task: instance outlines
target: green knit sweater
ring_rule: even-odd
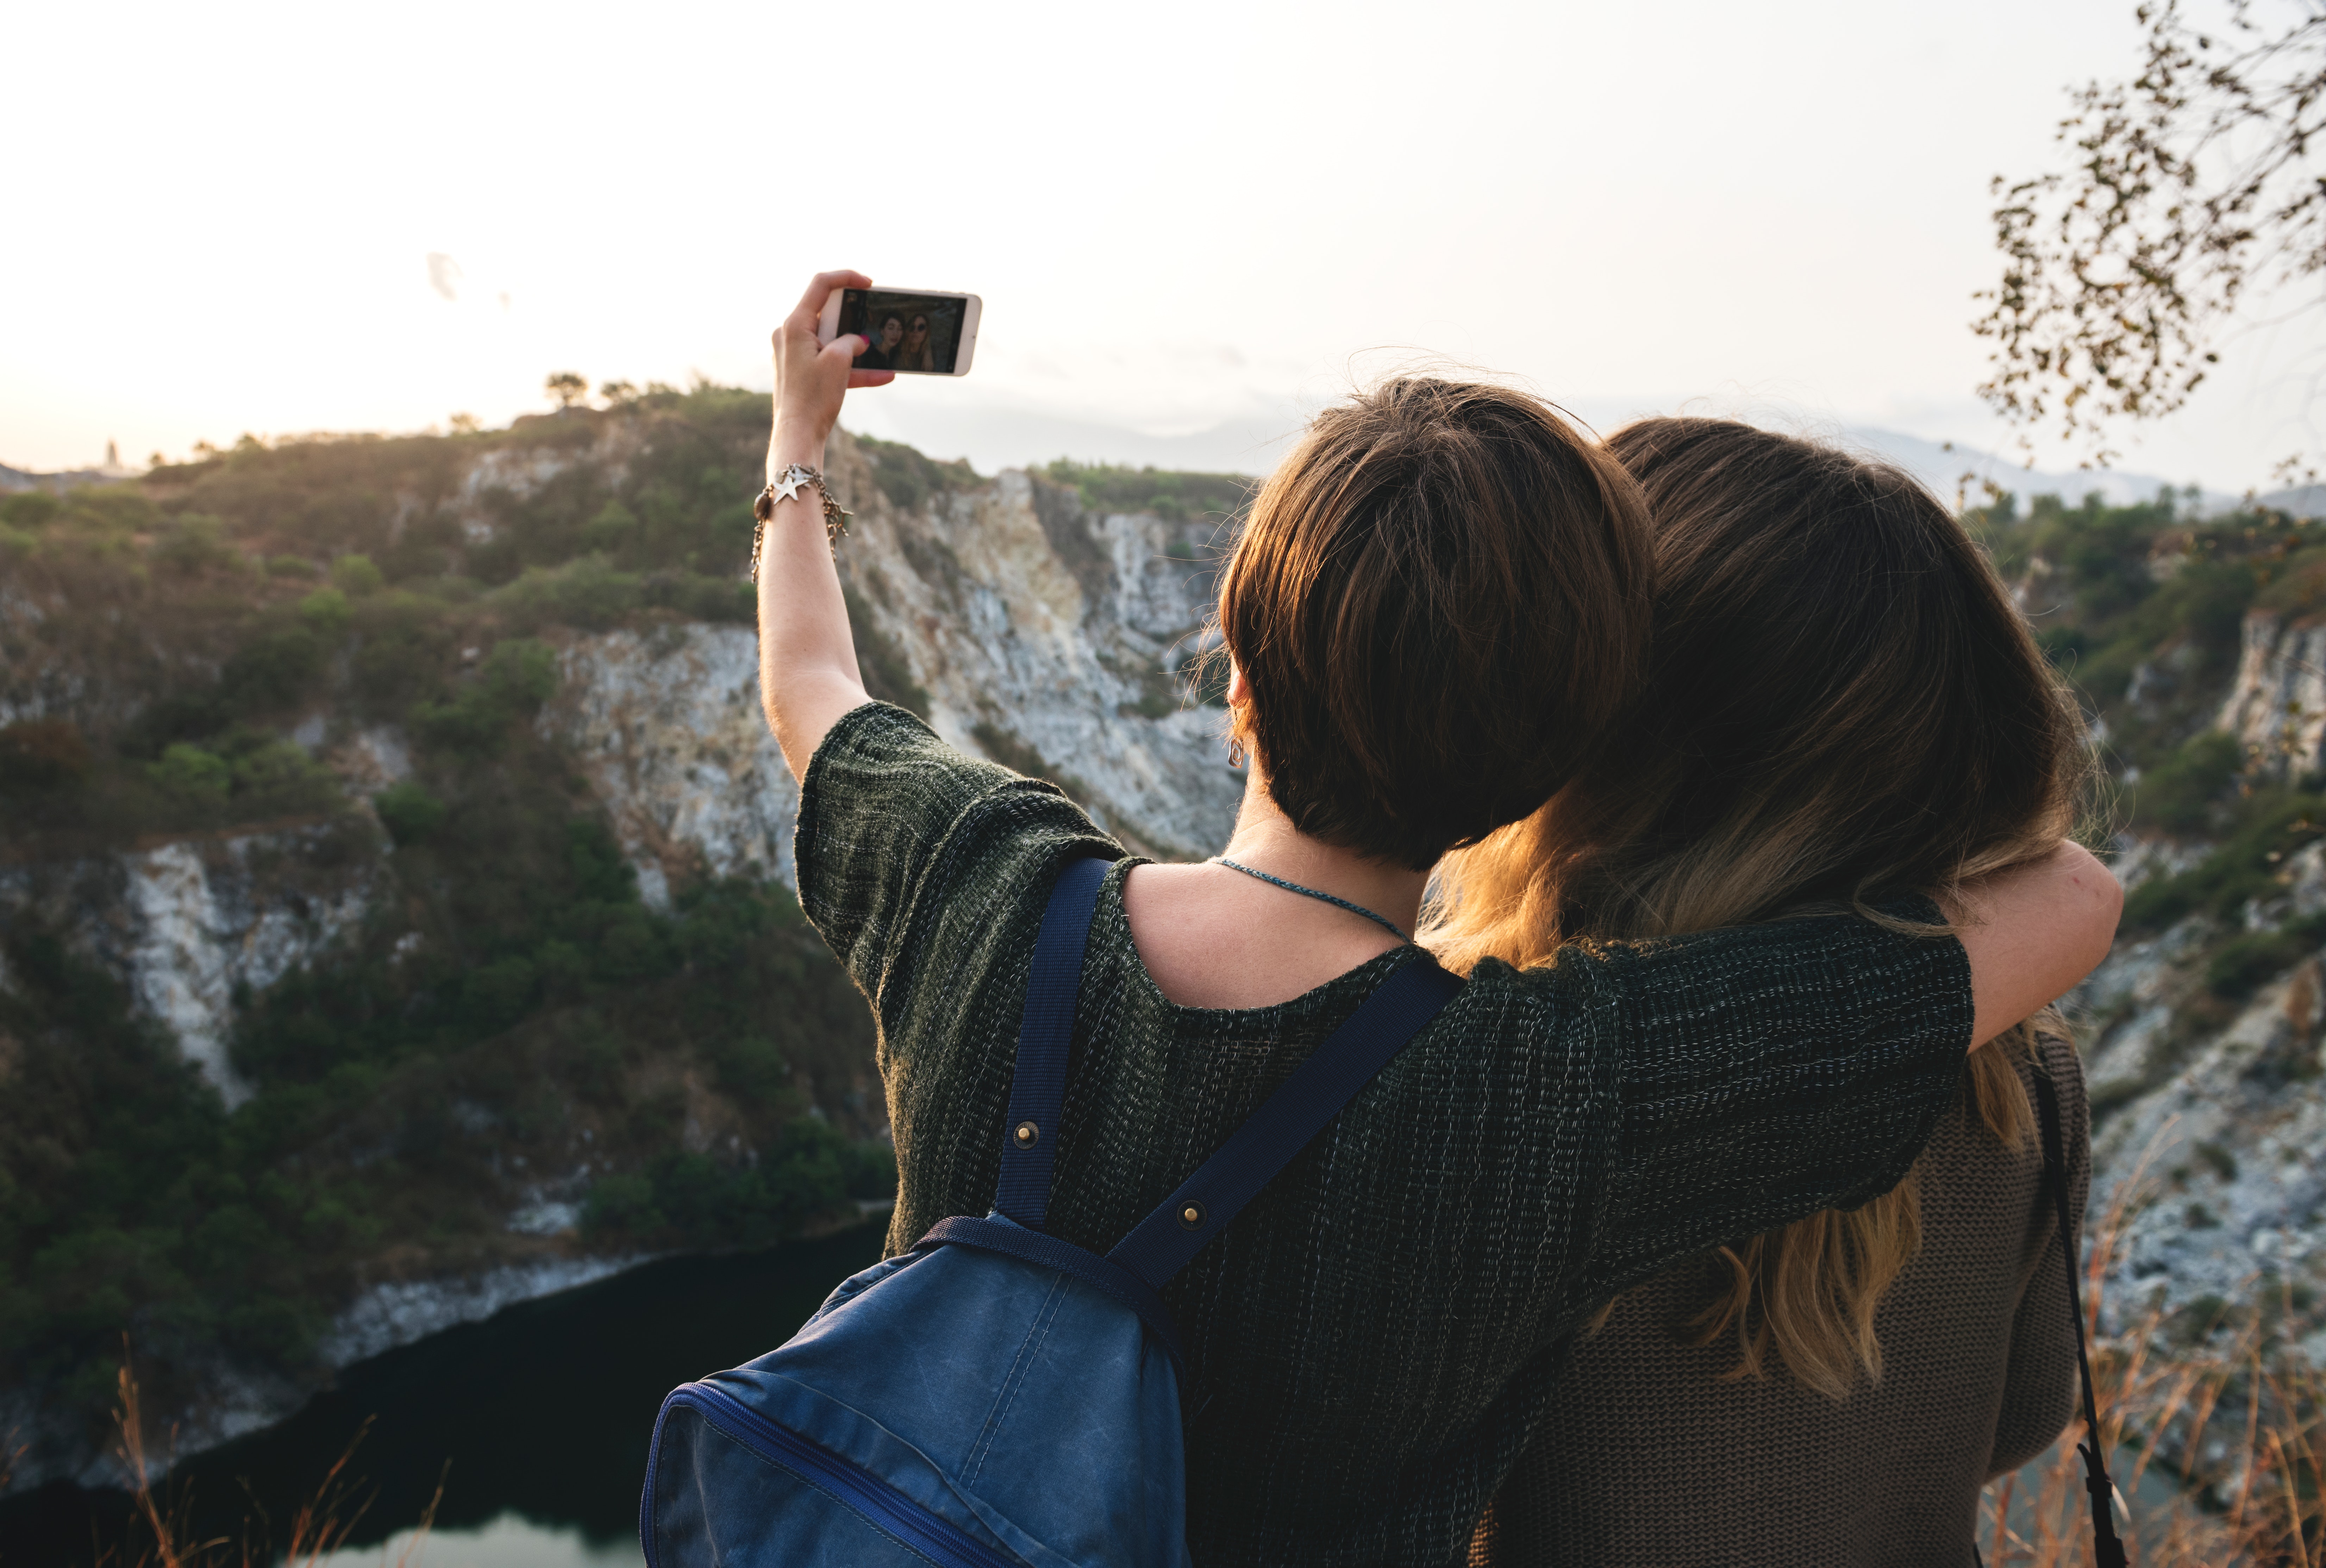
[[[1960,946],[1835,916],[1652,943],[1569,948],[1546,968],[1482,964],[1465,989],[1164,1293],[1192,1357],[1185,1389],[1190,1547],[1198,1564],[1456,1563],[1496,1484],[1524,1448],[1574,1329],[1599,1302],[1689,1254],[1882,1192],[1902,1177],[1954,1095],[1973,1016],[1968,963]],[[1171,1192],[1413,948],[1395,949],[1287,1003],[1242,1012],[1180,1008],[1161,995],[1137,957],[1121,902],[1123,852],[1056,789],[956,752],[902,710],[870,704],[842,718],[818,750],[803,786],[795,856],[804,909],[872,1002],[901,1181],[889,1246],[902,1252],[939,1218],[991,1209],[1028,965],[1056,870],[1070,855],[1122,858],[1102,890],[1088,944],[1048,1222],[1054,1234],[1103,1253]]]

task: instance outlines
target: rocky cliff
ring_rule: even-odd
[[[2087,701],[2103,785],[2099,805],[2130,899],[2115,952],[2070,1000],[2096,1106],[2094,1223],[2118,1242],[2105,1283],[2108,1321],[2119,1329],[2162,1311],[2188,1343],[2258,1311],[2305,1335],[2326,1270],[2326,1058],[2321,1058],[2326,927],[2326,630],[2320,614],[2326,538],[2319,525],[2263,511],[2194,524],[2163,508],[2064,509],[2053,505],[2025,519],[2008,512],[1981,521],[2043,639]]]
[[[92,1464],[101,1344],[70,1307],[95,1287],[158,1360],[148,1379],[197,1446],[279,1414],[331,1367],[668,1247],[791,1233],[854,1207],[854,1169],[884,1123],[861,1007],[788,905],[796,788],[759,714],[749,594],[740,584],[762,412],[715,387],[474,438],[247,449],[126,487],[17,499],[0,521],[0,1080],[27,1088],[25,1120],[0,1128],[0,1195],[39,1193],[29,1224],[0,1224],[0,1423],[35,1439],[16,1484]],[[839,555],[869,684],[965,749],[1056,780],[1135,849],[1163,857],[1200,856],[1224,841],[1241,789],[1188,664],[1204,637],[1214,548],[1242,497],[1240,481],[1065,468],[990,477],[842,434],[828,466],[856,522]],[[165,1102],[166,1138],[108,1123],[107,1072]],[[288,1228],[287,1249],[253,1274],[228,1245]],[[108,1160],[137,1170],[138,1192],[96,1191],[90,1172]]]

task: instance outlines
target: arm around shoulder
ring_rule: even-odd
[[[2111,947],[2124,902],[2123,890],[2112,873],[2084,848],[2068,841],[2049,855],[1938,895],[1938,901],[1956,929],[1970,964],[1975,1007],[1971,1045],[1982,1044],[2058,999],[2104,960]]]

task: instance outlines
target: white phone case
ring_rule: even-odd
[[[901,371],[898,373],[916,375],[939,374],[958,377],[967,374],[972,367],[982,315],[982,297],[976,294],[948,291],[883,287],[871,292],[940,299],[956,299],[963,302],[963,321],[953,369],[949,372]],[[839,322],[845,291],[835,289],[827,298],[818,322],[819,343],[829,344],[839,333]]]

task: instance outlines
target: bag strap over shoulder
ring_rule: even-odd
[[[1464,984],[1419,951],[1374,991],[1194,1174],[1116,1246],[1103,1260],[1149,1293],[1158,1290],[1214,1237],[1461,991]],[[995,1206],[1000,1215],[1029,1231],[1041,1231],[1046,1218],[1082,970],[1096,898],[1112,862],[1090,857],[1071,862],[1060,873],[1039,928],[1024,1005]],[[963,1219],[944,1221],[948,1239],[966,1240],[986,1222]],[[1108,1289],[1128,1288],[1118,1277]]]
[[[1179,1189],[1110,1251],[1108,1258],[1158,1291],[1207,1243],[1463,989],[1463,982],[1443,969],[1426,953],[1418,953],[1377,988]]]
[[[2126,1551],[2115,1528],[2111,1505],[2115,1487],[2107,1470],[2080,1301],[2067,1173],[2056,1089],[2047,1064],[2039,1058],[2033,1083],[2044,1160],[2044,1180],[2054,1202],[2060,1246],[2065,1262],[2068,1300],[2075,1333],[2088,1442],[2077,1445],[2085,1464],[2094,1535],[2094,1554],[2097,1568],[2126,1568]]]
[[[1059,873],[1039,929],[1025,996],[995,1208],[997,1211],[1029,1231],[1044,1229],[1083,964],[1098,891],[1112,862],[1093,857],[1072,860]]]

